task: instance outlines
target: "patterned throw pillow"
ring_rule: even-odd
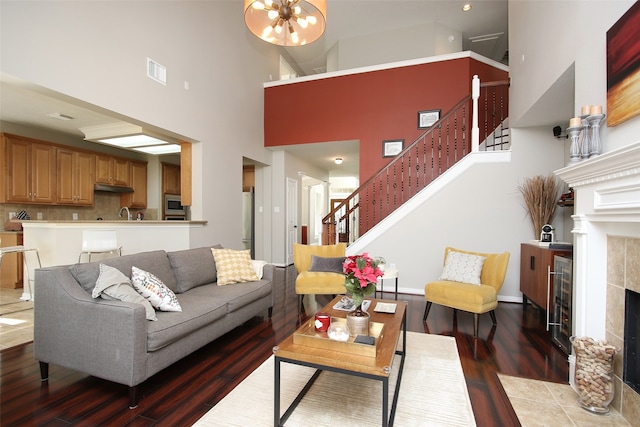
[[[181,307],[173,291],[166,286],[159,278],[152,274],[136,267],[132,265],[132,275],[131,279],[134,287],[140,294],[150,302],[152,306],[161,311],[165,311],[182,312]]]
[[[100,263],[100,273],[91,297],[96,298],[100,297],[107,300],[118,300],[126,302],[130,302],[140,304],[144,306],[147,320],[157,321],[157,317],[154,309],[151,304],[132,287],[131,280],[116,268]]]
[[[243,250],[221,249],[212,248],[212,252],[214,257],[217,271],[217,284],[221,286],[236,283],[256,281],[260,280],[254,269],[252,264],[249,250]]]
[[[480,279],[483,265],[486,258],[482,256],[450,251],[446,258],[443,272],[439,280],[447,280],[477,285],[481,284]]]

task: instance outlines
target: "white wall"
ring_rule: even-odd
[[[438,23],[431,23],[423,25],[415,26],[340,40],[330,50],[327,61],[327,71],[335,71],[394,62],[405,60],[458,52],[462,51],[462,38],[460,32]],[[453,36],[453,40],[449,41],[449,36]]]
[[[539,0],[509,0],[509,37],[511,86],[510,91],[510,120],[513,127],[518,127],[518,122],[526,116],[530,109],[571,64],[575,63],[575,88],[574,115],[579,114],[582,105],[603,105],[606,114],[606,32],[629,8],[636,0],[543,1]],[[604,153],[639,140],[640,117],[636,117],[612,129],[602,125],[601,136]],[[568,123],[569,117],[560,117],[556,119]]]
[[[120,115],[132,123],[149,125],[196,142],[193,147],[193,218],[208,220],[210,225],[190,236],[194,246],[218,243],[237,248],[241,231],[241,203],[242,157],[248,157],[267,165],[271,164],[271,153],[263,147],[263,82],[268,81],[270,74],[277,75],[279,50],[250,34],[242,21],[242,3],[237,1],[136,2],[132,1],[55,1],[3,2],[0,35],[2,72],[63,95]],[[146,60],[147,56],[167,67],[167,85],[163,86],[146,77]],[[270,187],[264,187],[262,204],[270,202]],[[184,90],[184,82],[189,82],[189,90]],[[265,243],[257,241],[259,248]]]

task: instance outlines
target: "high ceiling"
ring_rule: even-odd
[[[505,62],[508,57],[507,0],[469,0],[473,7],[470,12],[464,13],[460,10],[465,1],[451,0],[328,0],[326,32],[321,39],[309,45],[285,49],[307,75],[315,74],[326,67],[327,52],[338,40],[431,23],[438,23],[461,32],[463,40],[463,50],[471,50],[500,62]],[[25,88],[3,74],[0,78],[0,120],[25,126],[51,130],[84,138],[79,128],[111,123],[122,120],[122,117],[114,117],[89,106],[68,103]],[[316,167],[330,171],[331,176],[358,176],[358,142],[351,141],[347,143],[321,143],[284,149]],[[52,112],[58,112],[75,117],[73,121],[56,120],[45,115]],[[498,33],[496,38],[480,42],[472,42],[470,38]],[[330,161],[336,157],[345,158],[343,165],[337,166]]]

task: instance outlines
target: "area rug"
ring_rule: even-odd
[[[400,388],[394,426],[474,426],[476,425],[454,337],[407,332],[407,354]],[[317,426],[379,426],[381,422],[381,382],[332,372],[323,371],[286,423],[286,427]],[[227,426],[273,426],[274,360],[271,356],[194,425],[200,427]],[[283,362],[281,366],[281,413],[285,412],[298,393],[314,373],[313,369]],[[392,373],[389,389],[391,396],[395,388],[396,376]],[[400,357],[396,356],[392,372],[397,372]]]
[[[598,427],[606,425],[613,426],[631,426],[619,413],[612,409],[608,415],[596,415],[582,409],[577,402],[578,395],[569,384],[563,384],[546,381],[510,376],[498,373],[498,377],[502,386],[517,417],[523,427],[540,426],[566,426],[577,425],[585,427]]]

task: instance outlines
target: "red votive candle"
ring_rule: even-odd
[[[322,332],[326,332],[328,329],[330,325],[330,315],[327,313],[317,313],[315,316],[315,327],[316,331]]]

